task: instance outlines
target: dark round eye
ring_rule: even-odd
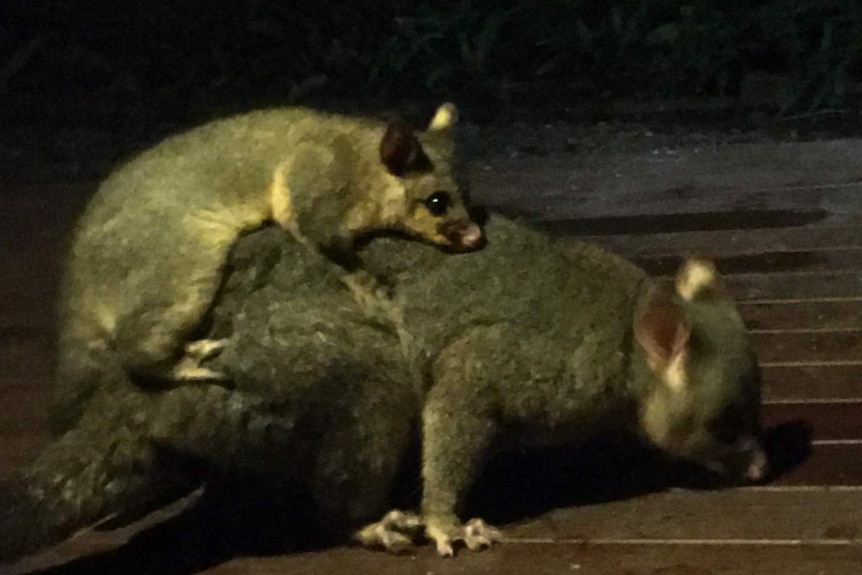
[[[436,191],[425,199],[424,203],[427,210],[434,216],[443,216],[449,208],[451,204],[451,199],[449,193],[444,191]]]

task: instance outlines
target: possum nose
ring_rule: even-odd
[[[471,250],[479,247],[483,241],[483,233],[480,227],[475,222],[470,222],[462,227],[451,229],[449,234],[447,234],[454,247],[461,250]]]
[[[474,248],[478,246],[482,240],[483,236],[481,228],[475,223],[471,222],[464,231],[460,234],[460,243],[466,248]]]
[[[754,483],[760,482],[767,478],[771,471],[767,455],[762,446],[757,446],[751,453],[747,466],[744,472],[744,476],[747,481]]]
[[[771,472],[771,468],[769,462],[767,454],[761,442],[758,438],[749,437],[742,440],[737,446],[737,457],[736,474],[739,479],[750,483],[758,483],[767,479]]]

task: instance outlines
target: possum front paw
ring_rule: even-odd
[[[200,366],[201,363],[220,354],[227,344],[227,339],[203,339],[186,343],[183,356],[174,366],[172,375],[174,380],[188,382],[214,380],[224,380],[228,378],[224,373]]]
[[[502,540],[502,532],[488,524],[480,518],[475,518],[462,525],[456,521],[431,519],[426,520],[425,534],[428,539],[434,542],[439,556],[444,557],[454,557],[454,543],[462,542],[470,551],[479,551],[491,547],[495,543]]]
[[[366,526],[354,534],[354,539],[364,546],[371,548],[382,548],[389,552],[398,554],[415,545],[416,540],[421,537],[424,526],[420,517],[414,513],[406,513],[399,510],[391,510],[379,521]]]

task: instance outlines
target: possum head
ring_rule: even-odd
[[[457,251],[467,251],[480,247],[483,237],[481,229],[471,218],[466,207],[462,188],[454,168],[454,126],[457,121],[457,110],[455,105],[446,103],[438,108],[426,131],[416,132],[405,122],[397,120],[388,124],[380,145],[380,159],[386,169],[398,182],[398,198],[394,203],[399,204],[396,220],[398,228],[409,234]]]
[[[675,294],[669,298],[654,297],[636,323],[635,336],[657,381],[655,387],[644,400],[641,409],[641,428],[653,443],[672,455],[691,460],[730,479],[741,482],[758,482],[766,478],[769,472],[768,460],[763,446],[759,415],[761,401],[759,368],[743,322],[711,262],[701,258],[689,258],[677,274]]]

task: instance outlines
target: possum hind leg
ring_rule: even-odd
[[[202,362],[215,357],[219,355],[227,344],[227,339],[202,339],[186,343],[184,348],[185,352],[181,358],[174,366],[172,373],[174,379],[180,381],[213,380],[224,380],[228,377],[220,372],[201,366]]]
[[[123,318],[118,326],[117,341],[117,350],[122,365],[129,373],[160,381],[188,382],[193,381],[221,380],[226,377],[219,372],[201,366],[200,362],[217,354],[223,346],[224,341],[216,340],[185,341],[188,336],[202,320],[210,305],[215,291],[211,295],[205,285],[199,289],[191,287],[180,302],[166,308],[160,318],[149,318],[147,313],[141,316]]]
[[[139,303],[117,319],[115,334],[116,351],[122,365],[129,373],[151,379],[171,382],[223,380],[224,374],[201,366],[201,362],[221,352],[225,342],[218,340],[193,340],[194,334],[201,329],[204,318],[213,304],[223,280],[224,268],[231,246],[241,232],[240,228],[199,217],[186,222],[188,236],[186,249],[173,251],[161,264],[165,267],[165,274],[136,283],[133,296]]]

